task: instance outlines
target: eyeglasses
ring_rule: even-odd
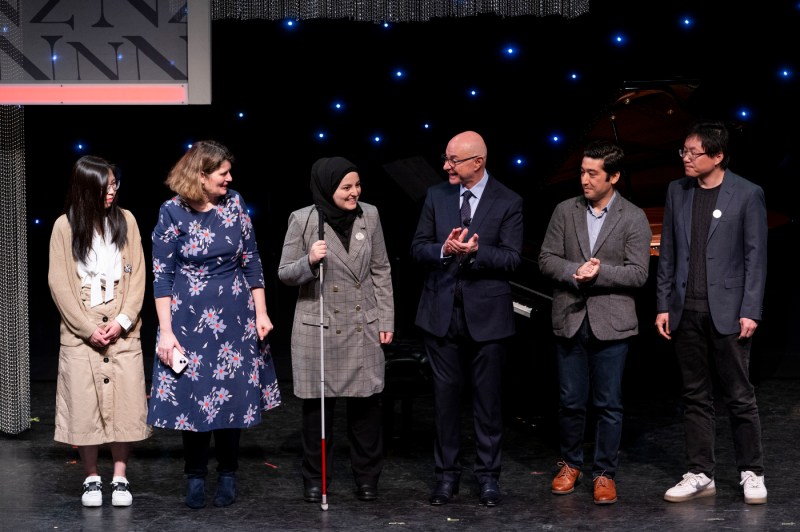
[[[116,191],[120,188],[121,181],[119,179],[115,179],[114,183],[109,183],[107,186],[107,192]]]
[[[441,157],[443,163],[448,164],[452,167],[454,167],[461,163],[480,157],[480,155],[476,155],[468,157],[462,159],[448,158],[446,154],[442,154]]]
[[[694,161],[699,157],[706,154],[706,152],[694,153],[682,148],[677,151],[681,159],[686,158],[690,161]]]

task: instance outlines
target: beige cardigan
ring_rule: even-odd
[[[62,215],[55,221],[50,242],[48,281],[52,297],[61,315],[60,340],[62,345],[79,345],[86,342],[97,328],[97,324],[89,319],[81,299],[81,282],[71,248],[72,234],[66,215]],[[116,313],[111,319],[122,313],[131,319],[132,326],[125,336],[139,338],[141,326],[140,313],[143,304],[146,275],[144,257],[138,226],[134,217],[130,211],[121,208],[127,222],[127,245],[120,251],[123,270],[115,295]]]

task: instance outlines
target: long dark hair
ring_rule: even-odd
[[[84,262],[91,250],[94,233],[98,232],[105,237],[106,230],[110,231],[111,241],[120,249],[125,246],[127,238],[127,223],[121,210],[118,206],[116,195],[111,206],[107,209],[104,204],[109,180],[109,172],[113,173],[118,184],[120,177],[119,169],[104,159],[96,156],[87,155],[80,158],[73,167],[65,203],[64,210],[72,231],[72,255],[77,262]]]

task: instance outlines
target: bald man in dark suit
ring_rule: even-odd
[[[496,506],[501,500],[500,486],[502,428],[501,385],[507,340],[515,333],[513,307],[509,278],[520,263],[523,233],[522,198],[486,172],[487,149],[482,137],[476,132],[466,130],[451,139],[443,156],[443,169],[447,172],[449,182],[431,187],[428,191],[411,248],[413,258],[427,270],[415,323],[426,333],[424,340],[433,372],[436,434],[434,453],[436,484],[429,500],[432,505],[445,505],[457,493],[461,472],[459,457],[461,449],[461,403],[464,386],[471,386],[476,445],[476,457],[473,471],[480,485],[479,501],[486,506]]]

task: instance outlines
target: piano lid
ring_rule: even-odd
[[[697,85],[692,82],[651,82],[629,82],[600,114],[598,119],[590,125],[587,132],[581,140],[581,144],[546,181],[546,185],[558,185],[566,181],[574,186],[577,179],[584,146],[597,139],[612,140],[622,147],[626,154],[626,167],[629,178],[619,184],[620,189],[626,196],[637,195],[653,188],[662,188],[670,181],[681,175],[682,163],[676,152],[682,146],[686,130],[696,118],[687,108],[687,102]]]
[[[663,217],[663,210],[668,182],[683,176],[683,166],[677,152],[684,142],[686,130],[696,118],[690,110],[689,101],[698,84],[695,80],[682,81],[650,81],[626,82],[625,86],[591,126],[582,140],[582,146],[573,152],[544,184],[559,201],[575,195],[578,172],[583,155],[583,146],[594,140],[605,139],[614,141],[625,150],[626,160],[617,190],[645,211],[652,229],[651,255],[658,255]],[[779,213],[769,212],[770,228],[789,222],[787,217]]]

